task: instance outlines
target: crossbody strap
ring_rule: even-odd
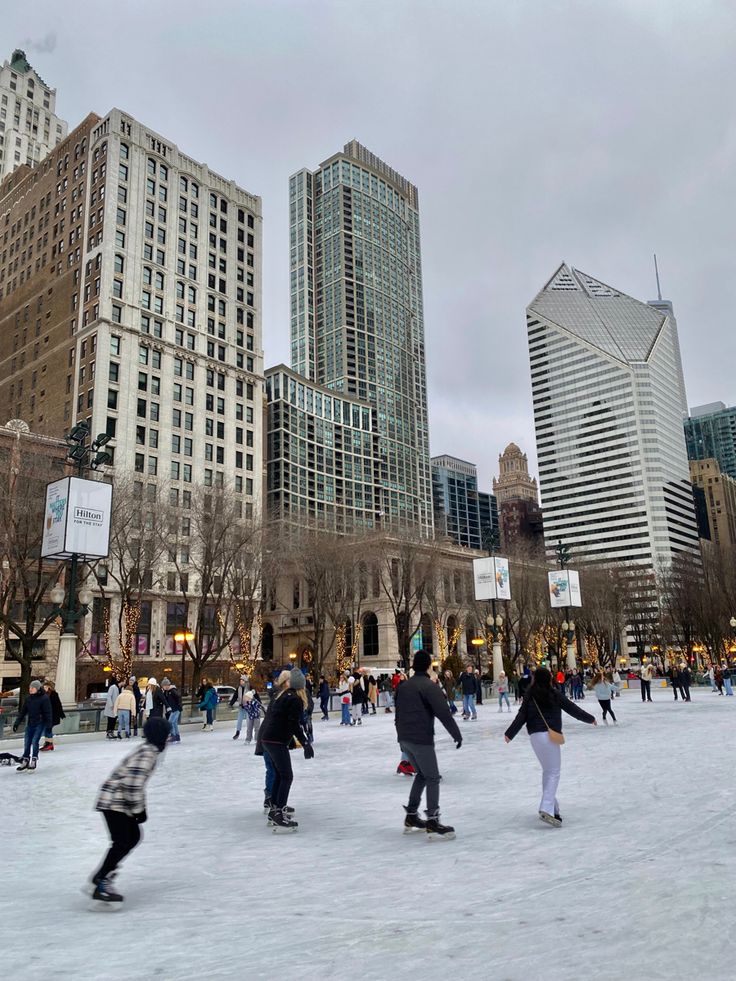
[[[546,727],[548,731],[552,731],[546,719],[540,709],[535,699],[532,699],[538,712],[542,718],[545,723]]]

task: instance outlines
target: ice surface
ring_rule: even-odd
[[[144,840],[122,867],[117,883],[126,900],[121,913],[94,912],[80,890],[108,846],[102,817],[92,810],[97,787],[130,745],[59,738],[55,753],[43,755],[35,775],[0,769],[2,848],[0,911],[3,977],[18,979],[282,979],[486,979],[490,981],[644,981],[736,978],[736,965],[730,943],[736,875],[734,795],[730,757],[735,721],[736,701],[696,689],[692,704],[672,704],[670,693],[657,691],[650,706],[629,692],[615,702],[620,726],[592,728],[567,719],[560,794],[564,826],[559,831],[538,821],[540,775],[525,733],[507,747],[501,735],[511,716],[484,704],[477,722],[460,722],[466,739],[459,752],[444,731],[439,740],[443,819],[457,828],[457,840],[438,843],[400,833],[410,779],[395,774],[398,755],[391,716],[381,714],[350,730],[316,720],[316,759],[294,753],[295,779],[291,798],[301,827],[297,834],[275,836],[267,829],[262,810],[263,765],[248,746],[232,740],[232,723],[219,723],[212,734],[183,729],[182,743],[169,749],[149,784]]]

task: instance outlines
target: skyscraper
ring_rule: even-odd
[[[0,180],[19,166],[25,164],[32,166],[43,160],[47,153],[67,135],[67,123],[55,114],[56,90],[49,88],[28,61],[23,50],[15,50],[10,59],[5,61],[0,69]]]
[[[377,435],[375,524],[389,528],[417,527],[424,536],[432,536],[433,522],[428,427],[418,200],[417,188],[357,142],[352,141],[313,171],[302,170],[290,178],[291,367],[309,380],[334,391],[370,403],[375,414],[374,429]]]
[[[728,407],[721,401],[695,407],[690,410],[690,416],[684,420],[684,424],[688,458],[693,461],[712,459],[717,460],[721,471],[736,480],[736,406]]]
[[[539,506],[537,480],[529,475],[527,455],[514,443],[510,443],[499,457],[499,477],[493,479],[493,491],[498,502],[500,539],[503,549],[513,552],[522,549],[543,554],[544,548],[542,511]]]
[[[670,562],[676,552],[697,552],[698,540],[682,422],[682,407],[686,405],[676,328],[668,313],[635,299],[563,263],[527,308],[527,325],[540,479],[547,550],[561,539],[579,560],[638,563],[655,569]]]
[[[488,534],[498,532],[498,509],[493,495],[478,490],[477,467],[473,464],[448,455],[444,455],[431,458],[433,491],[434,517],[436,533],[445,535],[461,546],[476,549],[488,547]]]

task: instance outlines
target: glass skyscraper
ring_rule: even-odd
[[[489,536],[498,534],[498,510],[495,496],[478,490],[477,469],[475,465],[451,456],[444,455],[431,458],[435,529],[438,535],[445,535],[461,546],[476,549],[488,548]]]
[[[632,562],[656,569],[669,563],[676,552],[698,552],[698,539],[682,421],[686,403],[676,326],[668,311],[636,300],[586,274],[563,264],[527,308],[527,326],[541,492],[547,552],[561,539],[579,561]]]
[[[434,532],[429,448],[418,200],[417,188],[354,140],[314,171],[302,170],[290,178],[291,367],[310,381],[346,396],[368,402],[373,409],[377,448],[375,465],[376,525],[387,529],[416,528],[428,538]]]
[[[688,458],[694,461],[712,459],[718,460],[721,472],[736,479],[736,407],[727,407],[722,401],[693,408],[684,423]]]

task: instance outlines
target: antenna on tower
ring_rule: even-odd
[[[654,261],[655,273],[657,288],[658,300],[661,302],[662,298],[659,275],[657,259],[656,252],[654,255]]]

